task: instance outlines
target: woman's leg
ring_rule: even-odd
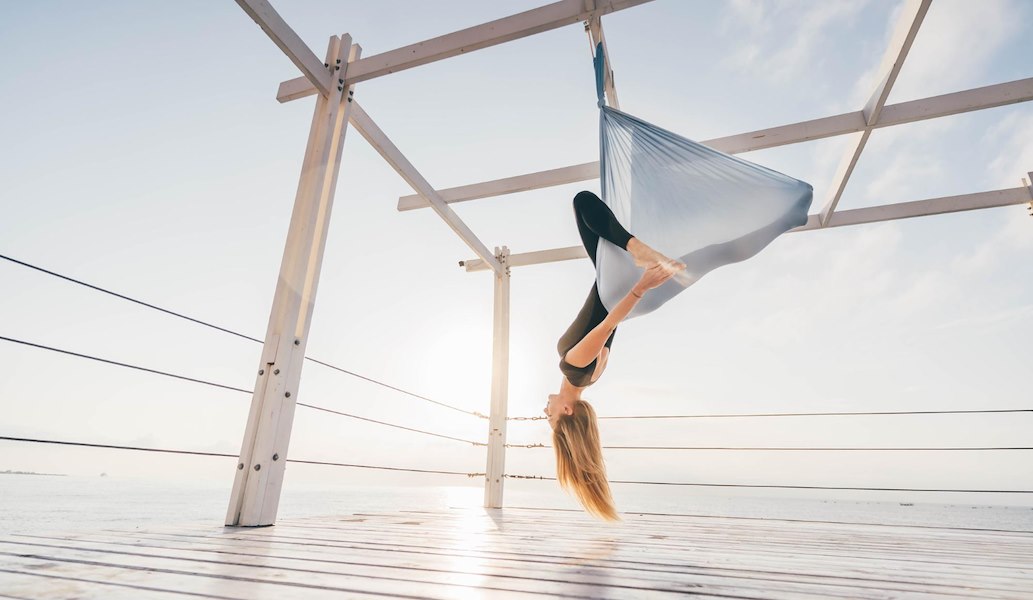
[[[575,196],[573,203],[577,225],[584,246],[594,264],[596,256],[596,250],[599,238],[604,238],[621,247],[626,249],[628,242],[632,237],[618,222],[610,209],[593,192],[583,191]],[[599,296],[597,286],[593,285],[578,315],[558,342],[558,351],[562,357],[589,332],[605,319],[608,313]],[[605,342],[606,347],[611,347],[616,329]]]
[[[597,286],[593,285],[585,302],[578,315],[561,337],[557,345],[557,349],[561,357],[575,345],[583,339],[585,335],[605,319],[608,313],[599,296]],[[610,348],[615,334],[616,328],[606,341],[605,346]]]
[[[581,191],[574,197],[573,204],[577,226],[584,246],[594,265],[596,258],[596,251],[599,238],[603,238],[623,249],[627,249],[628,242],[633,236],[618,222],[613,213],[597,195],[588,191]]]
[[[644,269],[660,263],[663,268],[677,271],[684,268],[684,265],[676,261],[672,262],[668,257],[650,247],[637,238],[633,237],[618,221],[611,210],[592,192],[582,191],[575,196],[573,204],[577,224],[583,244],[594,265],[599,237],[607,240],[630,253],[636,265]]]

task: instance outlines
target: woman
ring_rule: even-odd
[[[630,235],[616,219],[611,210],[593,192],[583,191],[575,196],[573,204],[577,225],[585,249],[595,265],[597,245],[601,237],[629,252],[637,265],[644,269],[642,276],[629,292],[608,312],[600,300],[597,285],[593,286],[583,307],[575,320],[559,340],[560,369],[563,374],[559,393],[550,395],[544,411],[553,429],[553,442],[557,459],[557,478],[563,488],[572,491],[589,513],[608,520],[618,520],[606,476],[594,409],[587,401],[581,399],[582,391],[597,380],[605,369],[616,328],[648,290],[658,287],[684,268],[684,264],[666,257]]]

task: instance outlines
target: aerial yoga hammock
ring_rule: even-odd
[[[596,282],[578,316],[558,342],[562,375],[560,393],[550,395],[545,411],[552,426],[557,462],[557,478],[592,514],[605,519],[617,519],[605,472],[594,409],[579,396],[584,388],[595,382],[605,368],[617,325],[625,319],[652,312],[713,269],[752,257],[783,233],[806,222],[812,199],[812,185],[700,144],[605,105],[604,92],[605,61],[601,42],[595,50],[596,89],[600,111],[600,171],[602,198],[585,190],[574,197],[574,213],[583,244],[596,269]]]

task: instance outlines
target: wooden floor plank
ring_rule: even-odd
[[[702,528],[675,530],[643,531],[630,527],[625,530],[603,530],[597,529],[587,532],[560,524],[536,523],[532,522],[520,523],[509,522],[506,526],[527,531],[547,531],[554,536],[560,535],[577,539],[585,536],[600,537],[616,536],[623,540],[653,543],[658,539],[671,543],[678,542],[694,543],[702,539],[725,540],[782,540],[795,543],[799,542],[836,544],[848,539],[853,547],[881,551],[886,549],[888,541],[893,541],[896,548],[905,543],[908,548],[936,550],[942,547],[967,552],[991,547],[1000,558],[1024,558],[1033,547],[1033,537],[1024,542],[996,542],[991,538],[979,540],[961,540],[933,537],[907,538],[889,533],[876,536],[862,531],[813,532],[809,531],[775,530],[753,532],[724,529]],[[348,530],[372,530],[404,533],[413,531],[454,534],[454,526],[437,526],[424,522],[412,522],[407,524],[383,523],[343,524]],[[303,526],[310,527],[342,527],[341,523],[308,521]],[[491,527],[484,527],[479,530],[485,532],[500,529]],[[463,529],[472,530],[468,522]]]
[[[626,518],[634,518],[636,523],[665,525],[685,518],[718,520],[740,526],[751,524],[772,525],[781,527],[785,524],[797,523],[812,526],[860,525],[873,530],[892,528],[916,533],[927,530],[958,534],[988,532],[1002,537],[1028,535],[1033,534],[1033,516],[1019,529],[1008,529],[955,525],[911,524],[899,523],[890,524],[853,521],[842,521],[812,518],[766,517],[752,516],[673,513],[629,512],[621,515]],[[504,510],[516,513],[551,515],[558,518],[562,515],[573,516],[580,516],[584,514],[582,510],[526,507],[508,507]],[[480,511],[480,508],[459,507],[448,510],[454,518],[464,511]],[[411,509],[398,511],[397,514],[425,514],[433,511]]]
[[[221,572],[240,573],[267,571],[275,572],[285,581],[301,580],[323,582],[346,580],[353,589],[362,589],[356,578],[360,578],[374,591],[382,591],[382,584],[402,589],[420,589],[434,597],[454,597],[459,587],[473,587],[507,593],[521,592],[585,598],[618,597],[624,594],[677,595],[695,591],[717,595],[764,594],[772,598],[825,597],[862,598],[888,598],[882,590],[857,589],[850,586],[794,582],[740,580],[730,582],[725,578],[703,575],[691,576],[691,581],[646,581],[617,578],[605,570],[579,569],[583,582],[573,581],[571,577],[545,578],[505,578],[476,572],[463,573],[458,570],[433,573],[397,567],[387,568],[369,565],[343,565],[319,560],[302,564],[297,561],[271,559],[267,556],[253,557],[236,556],[215,560],[196,551],[163,549],[156,551],[98,549],[96,544],[67,542],[65,546],[50,544],[28,544],[54,557],[72,557],[120,565],[146,565],[204,572],[217,562]],[[0,541],[0,556],[4,550],[4,542]]]
[[[228,577],[305,588],[313,586],[329,589],[339,588],[344,591],[450,599],[465,595],[474,590],[485,590],[516,598],[528,597],[540,599],[545,597],[594,598],[620,597],[621,590],[630,590],[634,593],[637,589],[617,583],[607,586],[564,582],[532,581],[530,585],[514,585],[514,581],[493,577],[446,572],[436,580],[414,578],[412,572],[390,573],[378,568],[348,569],[322,564],[315,567],[286,567],[264,559],[245,561],[216,560],[186,556],[190,553],[167,550],[155,553],[101,550],[94,548],[20,542],[16,544],[0,539],[0,559],[10,554],[11,546],[17,546],[20,553],[30,551],[49,560],[139,569],[153,569],[196,577],[223,578]],[[656,596],[681,594],[685,589],[646,589],[640,590]]]
[[[123,530],[34,533],[0,536],[0,593],[17,598],[248,598],[399,597],[442,598],[649,598],[691,594],[695,597],[788,600],[827,598],[872,599],[991,598],[1033,600],[1033,532],[881,525],[821,521],[760,519],[703,515],[626,515],[623,523],[611,527],[575,511],[532,509],[463,509],[366,512],[335,516],[286,519],[266,528],[223,528],[216,523]]]
[[[1028,544],[1033,537],[1033,533],[1023,532],[985,532],[944,528],[915,529],[911,527],[890,525],[878,525],[829,524],[820,522],[790,521],[745,521],[723,517],[687,517],[673,518],[667,523],[640,520],[633,517],[626,518],[623,522],[615,524],[602,523],[581,515],[572,516],[563,513],[559,517],[542,513],[517,512],[507,509],[501,512],[485,511],[457,511],[453,515],[415,514],[410,513],[375,515],[359,513],[342,518],[347,521],[390,524],[417,524],[425,522],[431,525],[445,526],[454,522],[466,522],[478,517],[486,521],[494,519],[511,524],[562,525],[585,528],[597,531],[622,531],[631,529],[653,533],[657,531],[678,532],[683,528],[695,529],[709,526],[716,529],[740,532],[756,531],[857,532],[879,534],[883,532],[915,539],[925,538],[990,539],[1007,543],[1011,539],[1021,540]],[[291,521],[321,521],[315,516]]]
[[[718,537],[701,535],[688,539],[629,539],[611,534],[598,534],[591,537],[544,530],[540,527],[526,530],[519,539],[528,545],[547,536],[549,544],[554,546],[569,542],[579,543],[587,538],[598,542],[620,540],[629,547],[634,547],[636,542],[653,550],[666,549],[676,552],[692,551],[705,547],[725,547],[738,544],[748,545],[774,552],[792,552],[858,558],[871,557],[881,559],[913,560],[913,556],[920,555],[927,561],[938,561],[948,564],[971,564],[975,566],[1011,566],[1017,568],[1028,566],[1027,554],[1013,555],[988,549],[977,551],[954,550],[943,544],[925,547],[891,539],[876,549],[862,544],[854,544],[849,537],[833,542],[805,539],[782,539],[775,535],[757,538]],[[438,540],[444,543],[454,543],[457,538],[453,531],[436,532],[417,529],[400,529],[389,526],[377,526],[361,529],[345,528],[333,524],[292,526],[301,535],[339,536],[344,531],[381,536],[389,533],[392,539]],[[243,534],[266,535],[272,534],[261,529]]]
[[[819,541],[828,540],[837,543],[849,539],[856,548],[871,544],[874,550],[883,550],[888,539],[916,548],[928,547],[934,549],[944,545],[953,548],[968,549],[979,547],[991,547],[1002,557],[1024,558],[1033,547],[1033,534],[1022,541],[996,543],[992,537],[981,540],[958,540],[942,537],[907,537],[890,531],[876,536],[864,530],[851,530],[831,532],[799,531],[791,528],[771,529],[754,532],[732,528],[713,528],[699,527],[678,529],[673,523],[671,528],[652,532],[630,525],[624,529],[612,529],[592,528],[590,535],[598,536],[614,535],[626,540],[638,540],[649,541],[657,536],[694,543],[697,538],[708,539],[728,539],[747,540],[754,537],[763,540],[774,538],[792,541]],[[536,521],[517,521],[509,518],[504,525],[524,531],[539,531],[546,529],[553,535],[561,533],[581,538],[586,533],[577,527]],[[375,527],[381,531],[396,531],[403,532],[407,529],[417,529],[421,531],[451,531],[452,526],[438,527],[431,523],[413,521],[408,525],[380,522],[355,525],[345,523],[350,529]],[[324,522],[324,526],[334,526],[335,522]],[[318,521],[308,520],[307,524],[316,525]]]
[[[691,553],[681,555],[692,559],[696,562],[716,556],[740,556],[745,560],[759,561],[763,564],[773,561],[790,560],[799,564],[803,561],[825,564],[833,568],[848,568],[852,564],[869,565],[880,570],[911,571],[920,574],[926,571],[938,577],[951,571],[960,573],[967,577],[985,572],[1006,577],[1021,577],[1023,572],[994,566],[978,566],[978,570],[945,562],[888,560],[870,558],[862,560],[849,556],[839,557],[838,562],[819,555],[796,556],[792,554],[783,553],[773,556],[768,553],[753,551],[741,544],[733,548],[718,548],[710,549],[698,548]],[[242,539],[276,539],[282,542],[304,544],[320,544],[330,548],[342,544],[336,539],[347,539],[353,542],[362,541],[370,545],[383,543],[384,537],[363,540],[354,534],[321,537],[307,532],[298,532],[293,536],[278,534],[275,527],[257,530],[238,530]],[[392,535],[389,547],[424,551],[445,550],[455,546],[443,542],[431,543],[415,537],[409,545]],[[618,555],[610,555],[622,560],[629,559],[628,563],[637,566],[650,563],[659,564],[657,552],[647,555],[633,555],[618,547]],[[488,556],[507,556],[498,552],[505,549],[503,544],[494,543],[489,545],[467,546],[472,550],[484,549]],[[549,555],[555,558],[563,558],[561,547]],[[673,563],[675,567],[687,563]]]
[[[330,542],[341,540],[355,543],[359,542],[374,543],[384,540],[389,540],[398,545],[405,542],[411,538],[380,534],[376,536],[346,531],[339,531],[314,533],[318,530],[299,531],[292,527],[288,529],[273,528],[261,530],[237,530],[239,537],[256,539],[275,537],[285,540],[316,540]],[[654,546],[645,551],[635,552],[635,556],[654,562],[665,557],[686,558],[694,558],[711,549],[723,551],[733,547],[737,551],[749,551],[756,548],[746,544],[695,544],[686,551],[682,548],[672,550],[660,549],[660,546]],[[457,541],[416,535],[411,537],[412,546],[430,548],[455,547]],[[564,556],[564,552],[576,551],[577,548],[585,548],[588,544],[584,542],[571,546],[550,538],[550,551],[544,551],[545,556]],[[494,542],[467,547],[478,550],[482,547],[488,551],[503,551],[509,549],[506,544]],[[622,555],[632,555],[627,549],[640,550],[640,546],[624,543],[622,539],[618,549]],[[930,570],[941,573],[944,568],[953,568],[957,566],[942,562],[930,564]],[[1005,571],[1011,574],[1014,570],[1003,569],[989,563],[985,567],[992,570]],[[542,554],[541,545],[528,544],[527,548],[535,548],[536,554]],[[815,557],[831,561],[837,558],[831,555],[824,557],[814,555]],[[857,561],[856,556],[847,556],[840,561]],[[787,556],[793,552],[783,553],[778,556]],[[809,555],[804,554],[802,558],[806,559]],[[875,559],[884,562],[885,558]],[[905,567],[912,568],[912,564]]]
[[[598,583],[598,576],[585,573],[585,564],[576,570],[564,565],[555,566],[549,561],[506,565],[500,561],[471,559],[456,556],[427,558],[393,550],[378,553],[365,550],[345,554],[306,549],[258,548],[248,545],[220,543],[216,540],[209,541],[215,546],[204,547],[197,542],[109,535],[103,538],[92,535],[75,537],[76,544],[95,542],[117,548],[129,546],[137,548],[191,550],[206,556],[225,554],[236,560],[259,557],[266,559],[270,566],[290,568],[290,564],[300,561],[310,564],[326,561],[358,567],[392,567],[396,569],[447,571],[471,575],[482,574],[522,579],[526,585],[534,585],[536,581]],[[882,590],[919,592],[937,588],[945,595],[951,595],[955,589],[971,583],[960,578],[948,581],[928,579],[922,582],[871,581],[872,577],[862,578],[827,575],[822,576],[799,573],[782,573],[693,567],[675,571],[651,572],[638,569],[616,569],[608,567],[588,567],[592,572],[604,568],[610,582],[627,585],[629,589],[664,589],[668,584],[681,583],[698,589],[701,582],[722,583],[743,587],[743,579],[751,587],[761,586],[766,589],[790,582],[810,584],[807,591],[820,591],[814,584],[824,584],[829,595],[856,597],[855,588],[870,588]],[[984,584],[983,588],[1001,591],[1016,591]]]
[[[609,530],[624,536],[638,534],[687,534],[691,532],[732,532],[737,535],[753,533],[766,536],[772,532],[786,534],[797,532],[803,535],[816,536],[848,535],[853,538],[868,537],[878,539],[890,536],[906,539],[910,542],[933,541],[971,542],[977,544],[992,544],[1003,551],[1010,547],[1026,552],[1033,546],[1033,533],[1018,532],[1010,539],[997,534],[986,535],[973,532],[957,532],[952,530],[914,531],[902,527],[886,526],[874,527],[859,525],[845,525],[831,526],[819,524],[788,523],[775,521],[769,524],[741,523],[725,519],[673,519],[665,525],[645,525],[636,520],[630,519],[625,522],[625,527],[608,525],[590,521],[583,517],[572,519],[543,519],[535,515],[530,518],[508,511],[502,519],[510,526],[564,528],[573,532],[585,527],[597,532]],[[449,527],[451,522],[469,521],[479,515],[469,513],[461,518],[445,518],[423,515],[425,522],[412,515],[398,515],[391,518],[379,518],[374,522],[380,525],[399,525],[403,523],[428,527]],[[301,522],[318,522],[317,518],[304,518]]]
[[[143,569],[131,569],[95,564],[54,561],[45,558],[0,556],[0,586],[7,590],[17,581],[25,581],[25,589],[18,593],[34,600],[98,599],[137,600],[148,598],[183,600],[211,599],[226,600],[286,600],[303,597],[292,594],[279,585],[232,579],[211,580]],[[313,600],[336,600],[342,598],[339,590],[307,590],[304,597]],[[356,595],[350,597],[384,599],[382,595]],[[25,580],[19,578],[27,576],[34,578]]]

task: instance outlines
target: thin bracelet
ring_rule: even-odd
[[[635,294],[633,290],[629,293],[639,299],[643,298],[642,297],[642,296]]]

